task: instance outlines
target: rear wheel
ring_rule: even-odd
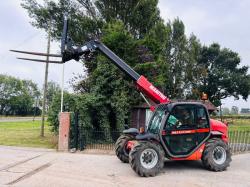
[[[131,135],[121,135],[117,140],[115,144],[115,151],[117,156],[122,162],[127,163],[129,162],[129,151],[131,151],[127,149],[127,145],[128,141],[132,140],[135,138]]]
[[[154,143],[148,142],[140,142],[140,143],[133,147],[129,154],[129,161],[132,168],[138,175],[145,177],[154,176],[160,172],[164,165],[164,153],[161,147],[158,145]]]
[[[231,154],[229,146],[223,140],[216,138],[214,138],[207,141],[202,157],[202,160],[203,164],[208,170],[215,171],[222,171],[226,170],[227,167],[229,167],[231,160]]]

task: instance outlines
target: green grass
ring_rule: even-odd
[[[229,130],[232,131],[238,130],[243,131],[250,131],[250,119],[235,119],[231,121],[229,121]]]
[[[250,131],[250,124],[248,125],[229,125],[229,131],[237,131],[235,130],[244,131]]]
[[[234,131],[238,130],[243,131],[250,131],[250,119],[236,119],[238,118],[232,119],[234,118],[228,118],[224,117],[223,120],[224,122],[224,120],[228,122],[229,124],[229,131]],[[219,118],[215,118],[215,119],[220,121],[220,119]]]
[[[250,119],[234,119],[230,121],[228,119],[229,125],[229,132],[230,142],[233,143],[244,143],[249,144],[250,142]]]
[[[39,121],[29,121],[23,122],[0,122],[0,145],[20,146],[25,147],[34,147],[51,148],[55,148],[57,143],[56,142],[57,139],[50,130],[48,124],[49,123],[45,123],[45,137],[40,137],[40,128],[41,122]]]

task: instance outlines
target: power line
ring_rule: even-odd
[[[36,33],[32,33],[30,36],[26,37],[23,41],[16,45],[16,46],[10,48],[15,48],[15,49],[20,47],[24,45],[25,44],[26,44],[36,37],[40,34],[41,34],[41,31],[37,31]],[[5,62],[8,56],[9,56],[9,52],[7,49],[6,52],[2,53],[1,56],[1,62]]]
[[[41,31],[36,31],[38,32],[34,33],[26,38],[21,42],[12,48],[16,48],[15,49],[20,47],[27,43],[31,40],[37,36],[39,35],[37,34],[41,34]]]

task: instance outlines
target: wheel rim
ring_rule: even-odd
[[[151,169],[156,166],[156,165],[158,161],[158,155],[156,151],[154,149],[148,148],[149,149],[145,149],[141,154],[140,158],[140,162],[143,167],[147,169]]]
[[[217,146],[213,151],[213,159],[215,163],[219,165],[223,164],[226,160],[226,151],[223,147],[219,146]]]

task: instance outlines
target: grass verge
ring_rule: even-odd
[[[45,124],[45,137],[40,137],[40,128],[41,122],[39,121],[23,121],[21,122],[0,122],[0,145],[18,146],[27,147],[33,147],[52,148],[56,148],[57,143],[57,139],[56,137],[50,130],[47,121]]]
[[[229,131],[233,131],[237,130],[244,131],[250,131],[250,119],[234,119],[234,120],[230,122],[229,120]]]

